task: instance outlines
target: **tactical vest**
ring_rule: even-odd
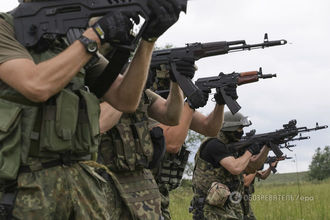
[[[169,190],[171,190],[175,189],[180,186],[181,181],[183,177],[184,170],[188,161],[190,151],[188,151],[186,145],[184,144],[181,148],[180,152],[176,154],[174,154],[166,153],[159,167],[155,168],[153,171],[157,184],[165,187]]]
[[[209,139],[204,140],[202,144],[195,157],[195,165],[193,177],[192,181],[194,190],[199,194],[206,195],[213,181],[214,182],[219,182],[223,184],[227,185],[231,192],[234,191],[241,191],[242,187],[241,182],[242,184],[242,179],[241,175],[234,175],[221,166],[218,168],[214,168],[212,164],[204,160],[200,156],[200,152],[203,148],[212,138],[207,138]],[[217,139],[219,139],[224,144],[228,143],[224,136]]]
[[[144,92],[136,112],[132,113],[124,113],[116,126],[109,130],[106,134],[102,135],[102,140],[99,149],[99,162],[103,163],[112,171],[115,176],[115,183],[120,194],[123,200],[127,206],[131,214],[133,219],[147,219],[156,220],[160,219],[161,213],[160,207],[161,199],[157,184],[150,170],[146,169],[153,158],[153,148],[152,139],[148,125],[148,120],[147,107],[151,104],[149,99]]]
[[[214,138],[206,138],[202,143],[195,157],[195,164],[193,176],[192,181],[194,195],[193,199],[191,203],[191,207],[190,212],[193,212],[194,216],[194,219],[203,219],[203,210],[205,199],[210,188],[213,182],[217,182],[221,183],[225,185],[229,188],[231,192],[236,191],[242,193],[243,188],[243,184],[242,175],[233,175],[223,167],[221,166],[218,168],[214,168],[212,164],[204,160],[200,156],[200,152],[209,141]],[[220,135],[220,137],[216,137],[223,143],[227,145],[228,141],[224,136],[225,135]]]
[[[144,92],[136,112],[132,113],[124,113],[117,124],[105,134],[102,137],[99,153],[103,163],[115,172],[140,170],[147,167],[152,160],[153,154],[153,146],[150,133],[148,126],[148,118],[147,109],[150,104],[150,100]]]
[[[29,100],[4,82],[0,80],[0,169],[0,179],[11,180],[16,179],[17,173],[21,164],[26,164],[29,157],[46,158],[61,158],[65,155],[72,155],[78,160],[97,151],[99,143],[99,117],[100,111],[98,99],[85,88],[84,83],[85,72],[83,68],[70,82],[65,88],[44,103],[35,103]],[[37,53],[31,49],[28,50],[36,64],[52,58],[59,54],[68,46],[65,40],[61,38],[54,41],[45,52]],[[13,18],[7,14],[0,14],[9,24],[13,24]]]

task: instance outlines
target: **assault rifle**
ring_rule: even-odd
[[[186,47],[174,48],[167,49],[157,50],[153,52],[151,64],[151,68],[159,67],[161,64],[165,64],[173,73],[178,83],[189,100],[191,104],[197,108],[203,106],[204,101],[204,97],[202,91],[200,91],[190,79],[180,74],[177,70],[175,65],[175,61],[179,60],[185,57],[194,59],[196,61],[202,58],[213,56],[226,54],[228,53],[241,51],[257,49],[262,49],[274,46],[284,45],[288,42],[282,39],[282,40],[269,41],[267,32],[264,37],[264,42],[257,44],[247,44],[245,40],[229,41],[223,41],[204,43],[195,43],[187,44]]]
[[[270,166],[270,170],[271,169],[273,173],[276,173],[277,171],[276,167],[277,165],[274,167],[270,165],[273,163],[273,162],[287,159],[292,159],[292,157],[283,156],[279,157],[273,156],[268,156],[265,162],[263,163],[267,164],[267,162]]]
[[[276,77],[276,74],[262,74],[262,69],[260,66],[259,71],[254,71],[238,73],[234,72],[230,74],[228,74],[220,73],[219,76],[214,77],[210,77],[200,78],[195,82],[195,84],[200,90],[204,91],[208,91],[213,88],[217,88],[221,90],[220,91],[225,101],[227,106],[232,113],[234,114],[239,111],[240,107],[236,100],[234,100],[229,96],[225,94],[224,87],[227,85],[235,84],[236,85],[241,85],[249,83],[256,82],[260,79],[265,79],[269,78]]]
[[[252,130],[245,135],[239,142],[228,144],[229,149],[236,151],[241,149],[246,148],[252,144],[259,144],[268,145],[273,151],[277,157],[281,157],[284,153],[280,150],[279,146],[293,140],[297,140],[295,138],[299,133],[314,131],[328,128],[328,125],[319,126],[317,122],[315,128],[300,127],[296,127],[297,120],[291,120],[288,124],[284,124],[282,129],[277,130],[273,132],[258,134],[256,134],[256,130]]]
[[[25,3],[21,2],[20,4],[12,13],[14,17],[14,22],[16,37],[21,44],[26,47],[31,47],[37,44],[42,37],[46,35],[51,38],[59,35],[64,37],[70,29],[85,29],[90,25],[88,25],[90,18],[94,17],[103,16],[110,12],[120,12],[139,15],[145,19],[145,21],[139,31],[130,45],[116,45],[114,46],[132,50],[134,50],[149,20],[151,12],[147,4],[148,0],[68,0],[52,0],[48,1],[42,1]],[[180,0],[181,10],[186,12],[187,0]]]
[[[293,144],[291,144],[288,142],[285,143],[281,145],[280,146],[281,149],[284,149],[285,148],[289,150],[289,151],[293,151],[290,149],[297,146]],[[300,134],[299,137],[291,139],[290,142],[293,141],[297,141],[309,139],[311,138],[308,136],[302,136],[302,134]]]

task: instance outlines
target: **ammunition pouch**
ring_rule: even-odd
[[[152,141],[151,135],[149,130],[147,121],[143,121],[132,124],[130,124],[124,120],[120,120],[124,123],[119,123],[106,134],[102,136],[102,139],[100,149],[101,153],[100,154],[103,159],[103,163],[109,167],[112,171],[119,172],[128,171],[141,170],[149,167],[149,163],[153,160],[154,148]]]
[[[175,154],[166,153],[164,158],[161,163],[160,167],[156,170],[154,172],[155,178],[158,184],[165,184],[167,185],[169,190],[171,190],[175,189],[180,186],[181,181],[183,177],[184,170],[188,161],[190,150],[189,152],[183,144],[179,153]]]
[[[99,127],[98,120],[100,111],[99,108],[99,101],[95,96],[88,92],[81,89],[74,92],[64,88],[56,97],[43,104],[42,113],[40,139],[40,152],[43,153],[52,152],[61,153],[69,151],[76,154],[86,154],[96,152],[99,141]]]
[[[22,148],[29,147],[30,134],[28,128],[29,121],[29,117],[33,117],[33,112],[29,111],[23,112],[26,106],[2,99],[0,99],[0,180],[15,180],[17,176],[18,170],[20,166],[21,160],[24,157],[23,153],[25,149]],[[35,114],[37,109],[30,109],[35,110]],[[32,115],[27,115],[28,112]]]
[[[77,95],[68,90],[64,89],[58,96],[57,94],[56,101],[52,98],[46,103],[43,104],[42,111],[42,121],[40,137],[40,151],[43,152],[51,151],[52,152],[62,152],[72,150],[72,142],[73,136],[75,132],[78,118],[79,98]]]

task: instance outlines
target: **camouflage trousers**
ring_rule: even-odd
[[[242,207],[244,214],[244,220],[256,220],[256,218],[254,214],[250,203],[249,197],[248,193],[241,202]]]
[[[49,220],[58,220],[77,219],[81,220],[98,219],[113,219],[111,209],[115,206],[113,199],[107,197],[114,193],[108,182],[97,173],[95,168],[81,163],[75,163],[70,166],[61,165],[32,172],[20,173],[17,180],[18,187],[18,191],[14,205],[13,214],[13,219],[36,220],[36,219]]]
[[[128,172],[112,173],[112,177],[113,183],[116,187],[118,196],[114,198],[112,204],[118,204],[118,208],[116,209],[116,213],[118,213],[118,220],[161,220],[161,199],[158,187],[152,175],[150,170],[146,169]]]
[[[164,220],[171,220],[171,217],[169,207],[170,204],[169,191],[165,184],[158,184],[160,193],[161,193],[161,209],[162,215],[164,218]]]
[[[219,207],[213,206],[206,203],[205,202],[204,209],[204,216],[205,220],[243,220],[244,218],[243,211],[240,203],[232,203],[227,201],[227,204],[221,208]]]

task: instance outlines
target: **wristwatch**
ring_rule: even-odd
[[[83,44],[85,48],[88,53],[94,54],[98,51],[98,47],[97,42],[86,37],[82,35],[81,35],[79,39],[78,40]]]

